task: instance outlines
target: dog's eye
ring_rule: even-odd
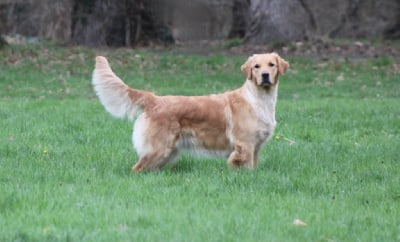
[[[255,68],[259,69],[257,68],[260,68],[260,66],[261,65],[257,64],[256,63]]]
[[[270,67],[274,67],[276,65],[273,63],[269,63],[269,64]]]

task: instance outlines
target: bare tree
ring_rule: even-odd
[[[315,1],[309,0],[251,0],[251,19],[246,36],[247,43],[264,43],[274,41],[313,40],[328,40],[332,38],[379,38],[399,35],[400,17],[400,2],[397,0],[384,0],[380,1],[370,0],[336,0],[338,1],[324,0]]]
[[[283,41],[324,39],[335,38],[380,38],[385,37],[400,38],[400,0],[339,0],[335,1],[327,0],[314,1],[310,0],[119,0],[0,0],[0,33],[17,33],[28,36],[37,36],[60,42],[89,45],[131,46],[148,42],[173,42],[223,40],[229,38],[244,38],[248,43],[259,44]]]

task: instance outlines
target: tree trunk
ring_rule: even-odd
[[[391,36],[399,36],[400,16],[400,1],[396,0],[384,0],[380,1],[370,0],[336,0],[338,1],[324,0],[315,1],[311,0],[251,0],[250,13],[251,18],[245,40],[249,43],[258,44],[280,41],[292,41],[308,39],[345,38],[379,38]]]

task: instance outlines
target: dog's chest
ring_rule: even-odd
[[[256,133],[257,143],[263,143],[271,137],[274,131],[274,127],[269,127],[264,128],[260,128]]]
[[[277,97],[277,86],[276,89],[270,93],[267,93],[262,91],[256,90],[253,88],[247,88],[244,93],[244,97],[245,99],[252,109],[256,117],[260,123],[270,126],[271,125],[275,126],[275,109]]]
[[[276,125],[275,115],[276,95],[268,96],[270,95],[266,95],[261,98],[256,98],[252,96],[247,96],[247,100],[249,104],[252,108],[254,115],[254,121],[256,124],[256,136],[259,142],[263,142],[272,136]]]
[[[256,137],[258,141],[257,143],[262,143],[269,139],[272,135],[274,131],[275,127],[275,122],[274,118],[270,117],[266,117],[264,116],[259,118],[257,127],[256,136]]]
[[[274,129],[276,124],[275,115],[275,102],[276,101],[267,99],[262,101],[258,100],[254,100],[250,105],[252,108],[255,115],[258,126],[261,130],[269,130]]]

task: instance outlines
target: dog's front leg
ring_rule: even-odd
[[[253,159],[255,158],[253,156],[254,152],[254,148],[249,145],[240,144],[236,144],[234,150],[230,155],[228,159],[228,165],[231,167],[236,168],[245,166],[251,169],[255,168]]]
[[[258,156],[259,150],[255,150],[253,156],[252,167],[253,169],[257,168],[258,164]]]

